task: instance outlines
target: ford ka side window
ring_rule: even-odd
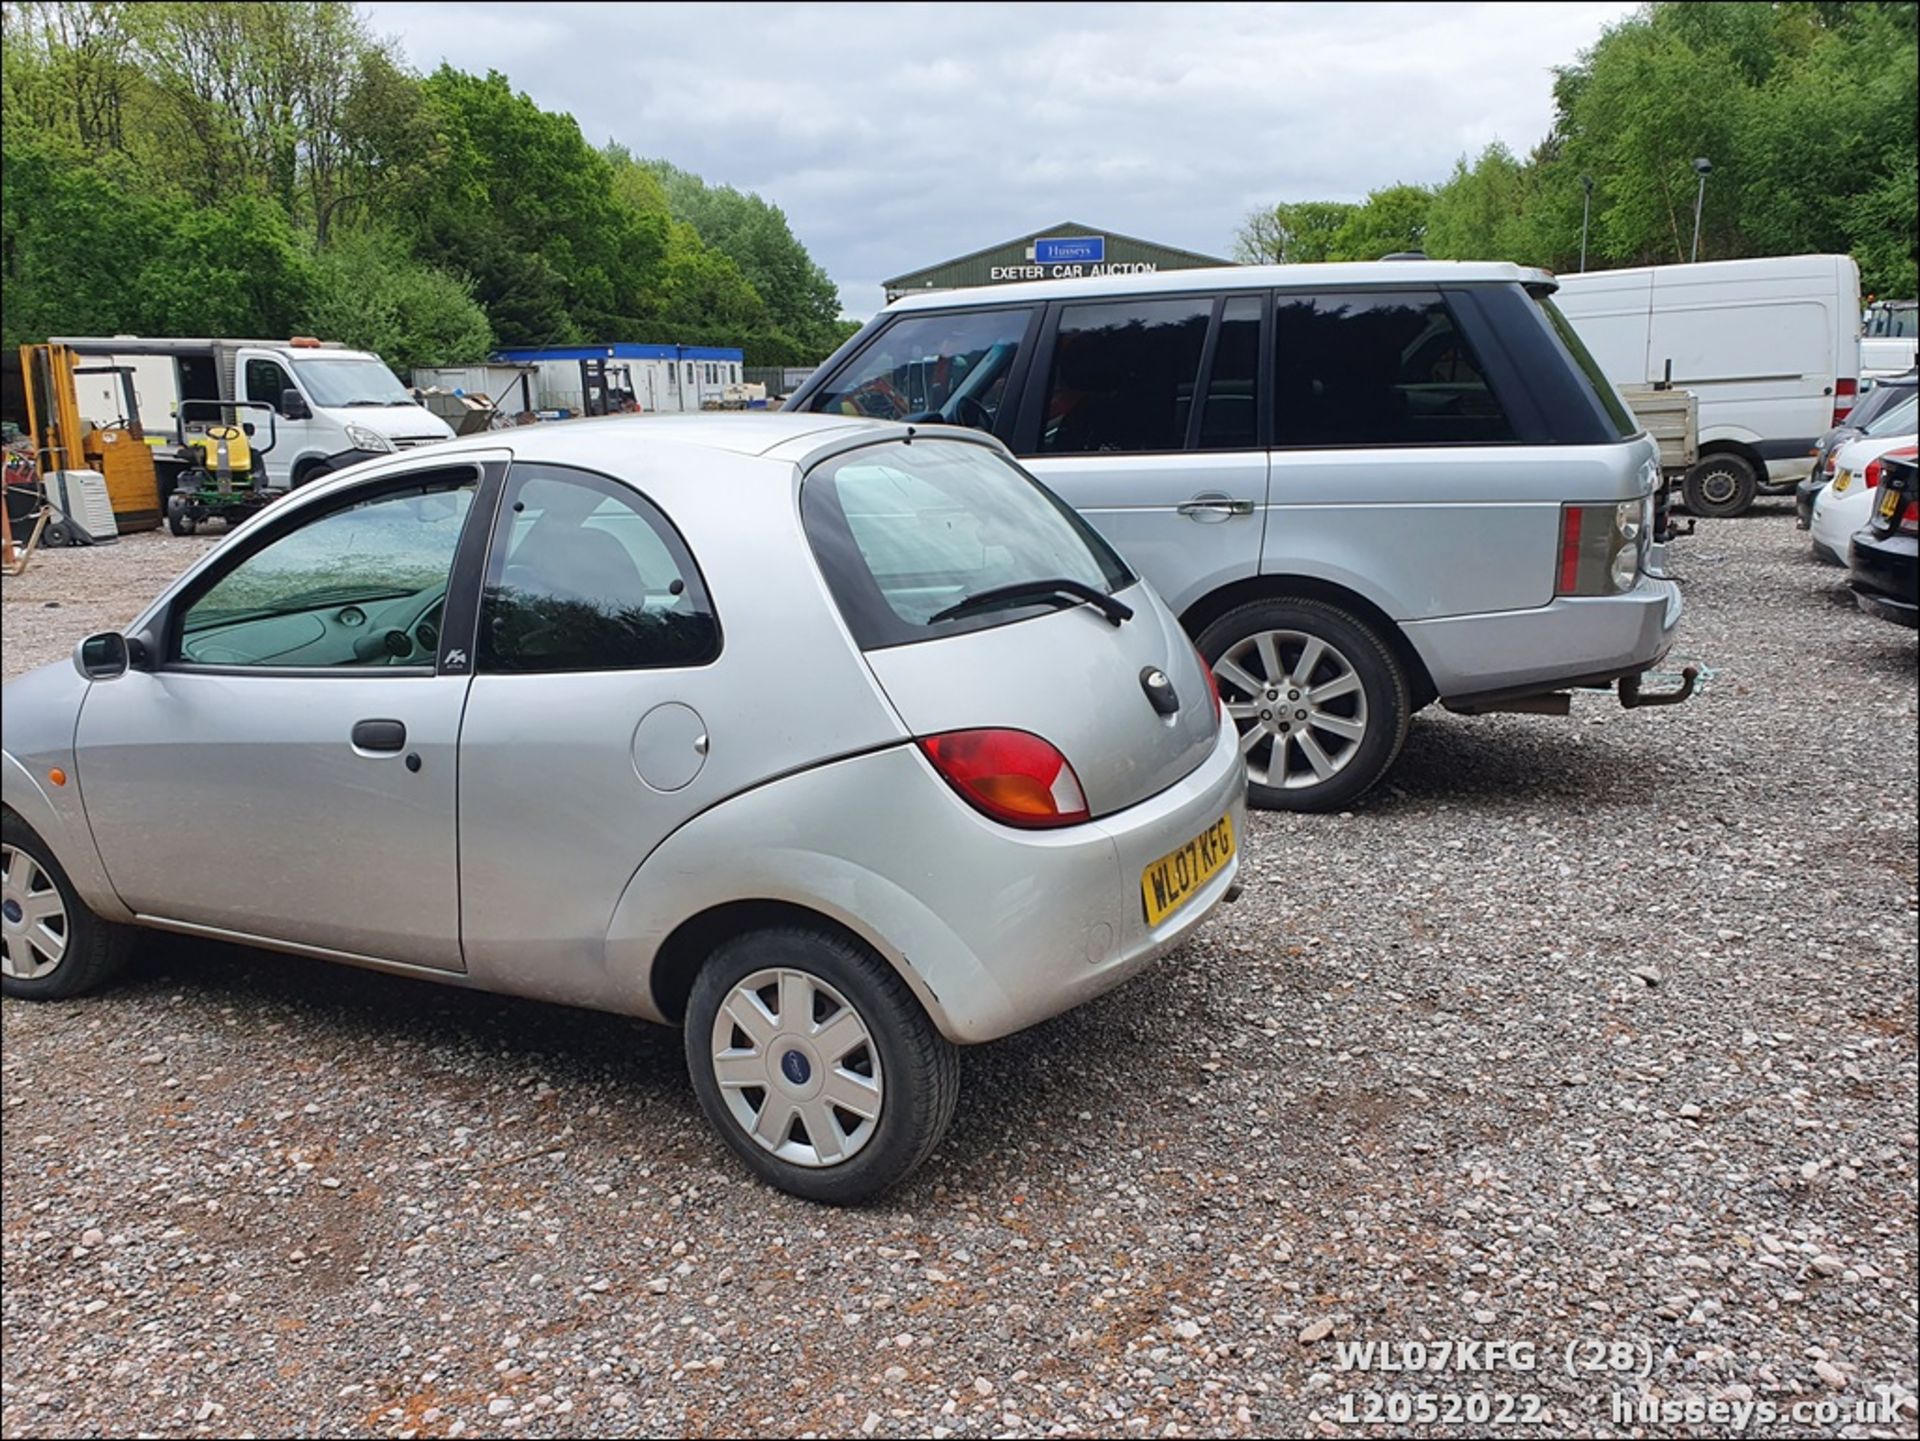
[[[1379,292],[1307,296],[1283,293],[1275,299],[1275,445],[1280,448],[1485,444],[1512,441],[1515,434],[1475,355],[1439,294]]]
[[[305,668],[431,666],[436,660],[442,615],[457,547],[476,488],[467,480],[390,492],[330,511],[291,530],[244,559],[186,607],[181,619],[178,658],[187,664]]]
[[[910,314],[891,325],[821,390],[812,403],[815,410],[870,418],[957,424],[992,432],[999,417],[1009,378],[1032,313],[1026,307],[962,313]]]
[[[556,467],[516,467],[509,481],[493,539],[482,603],[478,667],[487,672],[560,672],[696,666],[712,661],[719,653],[719,627],[701,576],[677,531],[648,501],[624,486],[600,476]]]

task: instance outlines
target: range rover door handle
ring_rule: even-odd
[[[1251,500],[1223,498],[1197,498],[1181,504],[1177,508],[1177,514],[1190,517],[1205,515],[1210,516],[1245,516],[1254,513],[1254,504]]]
[[[406,728],[402,721],[388,719],[367,719],[355,723],[350,734],[353,746],[361,750],[377,752],[396,752],[404,748],[406,741]]]

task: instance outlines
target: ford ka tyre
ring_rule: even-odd
[[[24,999],[65,999],[99,988],[114,979],[124,967],[132,932],[96,917],[78,897],[67,874],[38,835],[11,811],[0,818],[0,987],[6,996]]]
[[[801,1198],[828,1203],[860,1202],[897,1183],[926,1159],[948,1127],[958,1095],[958,1057],[900,978],[867,948],[829,931],[797,927],[751,932],[721,944],[694,981],[685,1019],[685,1046],[692,1083],[705,1115],[740,1159],[766,1181]]]
[[[1197,645],[1214,670],[1224,706],[1239,731],[1249,777],[1249,802],[1259,808],[1304,811],[1339,810],[1370,788],[1390,767],[1405,739],[1411,708],[1404,671],[1386,643],[1367,625],[1340,608],[1317,600],[1289,598],[1242,605],[1204,628]]]

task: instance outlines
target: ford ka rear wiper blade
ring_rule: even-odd
[[[1115,628],[1132,617],[1133,609],[1113,596],[1081,581],[1063,577],[1037,579],[998,586],[969,595],[929,617],[928,624],[959,618],[970,613],[1018,603],[1034,603],[1053,598],[1069,598],[1095,606]]]

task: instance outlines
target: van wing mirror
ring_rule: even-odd
[[[296,388],[287,388],[282,391],[278,408],[284,418],[299,420],[310,418],[312,412],[302,392]]]

